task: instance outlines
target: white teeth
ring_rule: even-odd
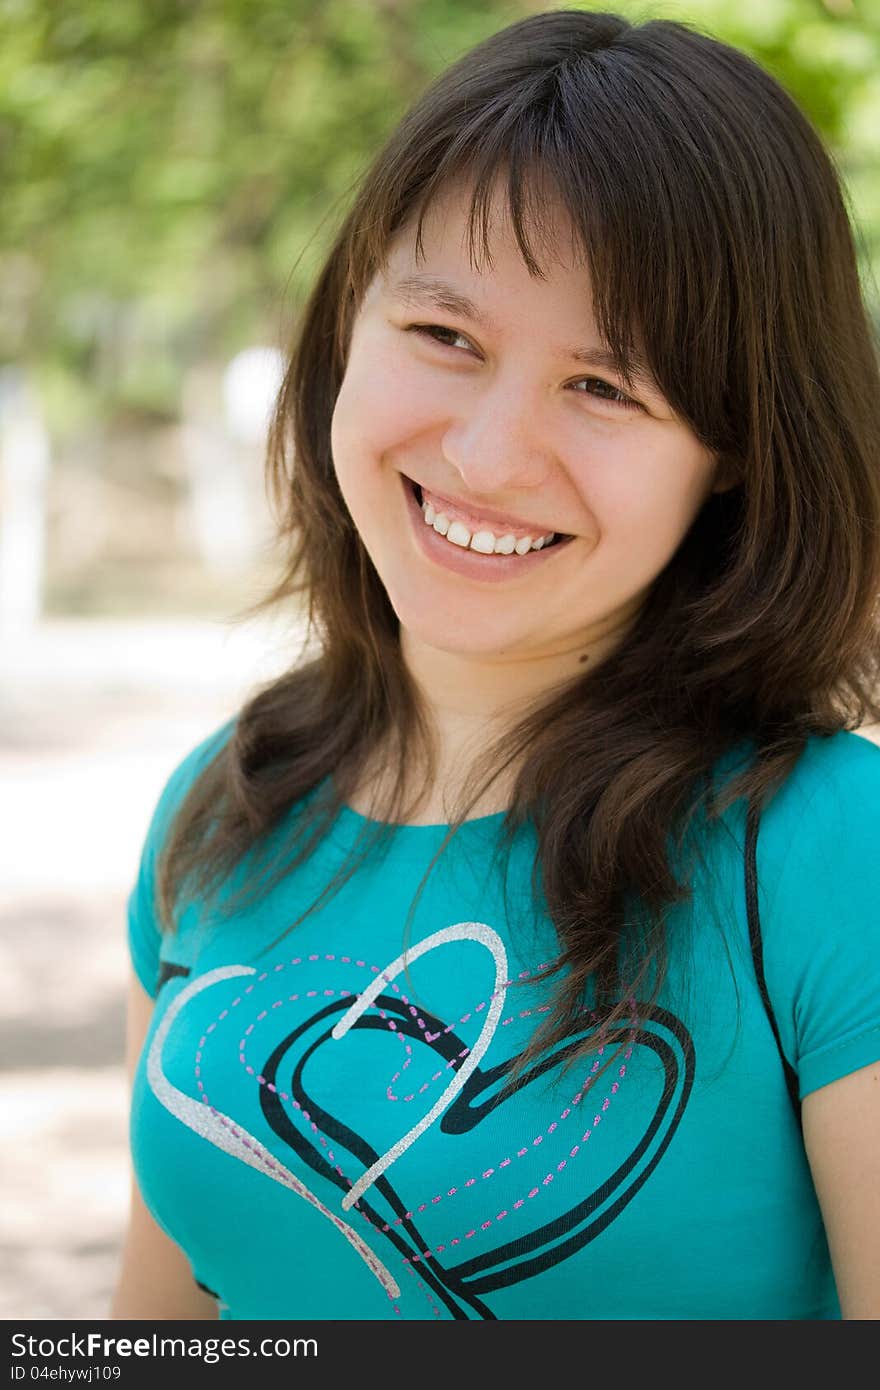
[[[446,539],[463,548],[468,548],[471,538],[471,533],[460,521],[455,519],[448,528]]]
[[[491,532],[483,530],[474,534],[470,542],[470,548],[475,551],[485,554],[493,554],[495,549],[495,537]]]
[[[555,539],[556,533],[552,532],[533,540],[532,536],[517,538],[509,533],[497,538],[490,530],[480,530],[472,534],[460,520],[452,520],[443,513],[437,513],[431,502],[422,502],[423,517],[426,525],[431,525],[436,532],[461,548],[468,548],[481,554],[526,554],[530,549],[539,550]]]

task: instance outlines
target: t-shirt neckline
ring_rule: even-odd
[[[385,827],[396,848],[421,854],[429,847],[432,851],[441,845],[449,830],[449,823],[437,822],[426,824],[415,824],[380,821],[365,815],[343,802],[339,807],[329,834],[336,843],[349,849],[363,837],[378,835],[380,827]],[[456,838],[473,837],[478,843],[481,836],[491,838],[502,823],[506,814],[504,810],[464,821],[456,833]]]
[[[337,824],[343,829],[357,832],[366,829],[373,831],[381,825],[386,826],[396,834],[414,838],[436,836],[449,830],[449,823],[435,823],[415,824],[379,821],[364,815],[345,804],[341,804]],[[502,821],[506,813],[504,810],[482,816],[470,818],[463,822],[458,833],[469,828],[489,827]]]

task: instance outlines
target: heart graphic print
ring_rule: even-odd
[[[305,1201],[330,1224],[342,1258],[358,1258],[385,1292],[392,1315],[420,1290],[436,1317],[492,1319],[492,1291],[533,1278],[591,1244],[636,1199],[673,1139],[688,1103],[694,1076],[694,1044],[678,1017],[634,1002],[628,1045],[611,1067],[596,1076],[608,1058],[588,1011],[581,1031],[527,1068],[510,1088],[504,1087],[527,1032],[549,1005],[518,1008],[527,971],[510,980],[503,941],[486,923],[466,921],[433,933],[384,966],[342,953],[294,956],[265,971],[227,964],[185,981],[165,1011],[149,1045],[146,1077],[161,1106],[207,1142],[289,1190],[290,1202]],[[468,972],[460,971],[462,1006],[445,1018],[412,1001],[398,978],[419,957],[429,970],[464,944],[483,948],[491,962],[493,986],[483,998],[467,999]],[[164,1070],[163,1049],[186,1023],[192,1032],[191,1085],[176,1068],[173,1082]],[[222,1109],[211,1094],[234,1066],[250,1103]],[[592,1036],[596,1045],[567,1072],[563,1064]],[[164,979],[189,975],[187,968],[171,966]]]

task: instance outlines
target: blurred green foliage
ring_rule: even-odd
[[[432,76],[477,41],[515,19],[551,5],[478,0],[75,0],[0,0],[0,361],[28,362],[40,372],[57,429],[89,412],[84,391],[110,404],[162,416],[176,413],[182,369],[196,360],[221,358],[251,340],[282,341],[357,178],[405,108]],[[612,1],[602,6],[636,18],[661,16],[688,21],[750,52],[783,82],[823,133],[845,177],[863,247],[866,293],[876,307],[880,236],[880,0],[698,0],[677,4]]]

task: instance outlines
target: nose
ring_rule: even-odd
[[[521,382],[509,380],[484,386],[459,411],[444,433],[442,444],[443,456],[457,471],[470,494],[490,496],[543,485],[551,470],[551,453],[545,438],[541,437],[541,414],[533,394],[523,389]]]

